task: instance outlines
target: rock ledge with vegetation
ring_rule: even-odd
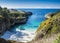
[[[19,11],[15,9],[9,9],[0,7],[0,35],[2,35],[5,31],[10,29],[10,27],[15,25],[16,24],[25,24],[27,22],[28,18],[28,17],[32,15],[32,12]]]

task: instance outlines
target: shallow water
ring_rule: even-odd
[[[40,24],[41,22],[45,20],[45,14],[58,11],[58,9],[16,9],[18,10],[27,11],[25,12],[29,11],[33,13],[33,15],[29,17],[29,18],[26,24],[22,25],[17,25],[13,27],[11,27],[13,28],[9,30],[11,31],[6,31],[6,32],[2,37],[2,38],[10,40],[14,40],[18,41],[23,42],[31,41],[34,37],[35,36],[35,32]]]

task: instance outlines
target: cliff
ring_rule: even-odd
[[[50,13],[46,15],[46,17],[47,19],[41,23],[36,32],[36,35],[35,38],[31,41],[26,43],[60,43],[60,11],[54,13]],[[12,20],[13,21],[13,20],[17,20],[18,19],[18,21],[9,24],[12,24],[12,25],[16,23],[19,23],[19,19],[20,17],[19,16],[15,18],[15,16],[14,16],[16,13],[15,14],[12,13],[13,14],[9,13],[9,16],[10,14],[13,15],[13,16],[11,16],[11,20],[12,18],[14,19]],[[6,43],[23,43],[23,42],[16,42],[16,41],[11,41],[9,40],[6,42],[6,40],[3,39],[3,40],[0,39],[0,42],[5,43],[6,42]],[[5,23],[3,21],[4,20],[4,17],[2,15],[0,15],[0,20],[1,22],[0,22],[1,23],[1,26],[4,26],[5,27],[5,25],[4,25]],[[7,19],[8,22],[10,19]],[[28,15],[25,15],[25,16],[28,16]],[[2,24],[2,23],[4,23]],[[16,11],[16,10],[15,10]],[[23,12],[22,12],[23,13]],[[27,13],[26,13],[27,14]],[[30,14],[30,13],[29,13]],[[2,28],[2,27],[1,27]],[[4,28],[3,28],[4,29]],[[5,41],[5,42],[4,42]]]
[[[48,18],[44,21],[41,23],[36,32],[36,35],[34,39],[30,42],[27,43],[60,43],[59,39],[60,41],[60,11],[53,13],[55,15],[51,16],[53,14],[50,14],[49,18]],[[54,42],[54,40],[55,40],[55,41]]]
[[[16,24],[25,24],[27,22],[28,18],[28,17],[32,15],[32,12],[19,11],[14,9],[1,8],[0,6],[0,35],[2,35],[6,30],[10,29],[10,27]]]

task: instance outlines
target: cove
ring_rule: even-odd
[[[6,33],[1,37],[8,40],[15,40],[21,42],[25,42],[30,41],[34,38],[35,34],[35,32],[41,23],[42,22],[45,20],[45,15],[48,13],[50,13],[58,11],[58,9],[16,9],[18,10],[27,11],[25,12],[29,11],[33,13],[32,16],[30,16],[26,24],[20,25],[18,25],[18,24],[13,27],[8,31],[6,31]]]

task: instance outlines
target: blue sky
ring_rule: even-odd
[[[60,0],[0,0],[0,6],[10,8],[60,8]]]

